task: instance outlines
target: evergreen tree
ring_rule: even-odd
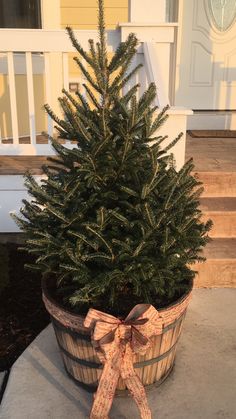
[[[23,217],[15,217],[16,221],[27,234],[26,250],[36,255],[36,264],[30,267],[41,270],[43,274],[55,275],[59,292],[65,303],[77,310],[82,310],[92,306],[112,312],[128,310],[137,302],[150,303],[157,307],[173,301],[190,288],[195,273],[191,266],[194,262],[204,260],[200,254],[208,239],[207,233],[211,226],[211,222],[203,223],[200,218],[199,197],[202,190],[201,184],[191,174],[194,166],[190,159],[180,171],[176,171],[173,156],[168,152],[180,140],[181,134],[163,149],[162,144],[166,137],[156,135],[157,130],[165,122],[167,107],[159,112],[153,104],[156,93],[155,85],[151,84],[141,98],[137,99],[139,84],[134,85],[124,96],[121,91],[140,66],[129,72],[129,66],[136,52],[138,41],[134,34],[130,34],[127,40],[119,45],[112,58],[108,59],[105,32],[103,0],[99,0],[99,43],[89,40],[89,52],[85,51],[77,41],[71,28],[66,28],[71,40],[78,53],[78,57],[74,58],[86,80],[84,87],[87,99],[79,90],[75,96],[63,89],[63,97],[59,98],[64,117],[60,120],[49,106],[45,105],[46,111],[55,122],[59,137],[68,140],[76,140],[77,144],[71,151],[54,139],[50,139],[57,156],[48,158],[49,162],[43,169],[47,177],[39,184],[28,172],[25,184],[33,201],[23,200],[24,206],[21,210]],[[89,70],[85,68],[83,61],[87,63]]]

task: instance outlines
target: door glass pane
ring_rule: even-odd
[[[227,30],[232,26],[235,21],[236,17],[236,0],[209,0],[208,3],[212,19],[212,22],[215,27],[222,32]]]
[[[40,0],[0,0],[0,28],[41,28],[41,19],[40,4]]]

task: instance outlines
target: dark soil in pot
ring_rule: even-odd
[[[132,294],[129,289],[125,289],[122,295],[117,295],[115,306],[110,306],[108,302],[108,297],[105,295],[103,296],[92,305],[92,308],[108,313],[115,316],[121,317],[125,317],[132,309],[135,305],[144,303],[142,296],[138,297],[138,296]],[[72,313],[86,316],[88,310],[91,306],[87,304],[81,304],[77,306],[72,307],[67,301],[67,295],[64,289],[58,289],[56,286],[56,278],[46,278],[48,284],[50,284],[48,289],[50,297],[58,304],[66,310]],[[159,310],[167,307],[173,304],[180,299],[192,289],[193,284],[193,280],[186,280],[186,284],[184,284],[184,291],[180,289],[174,296],[166,299],[165,302],[157,296],[153,296],[153,301],[149,303],[152,304],[155,308]],[[71,292],[69,288],[68,295],[69,296]],[[44,283],[45,281],[41,282]]]
[[[43,291],[51,302],[63,310],[72,314],[77,314],[85,317],[90,307],[91,306],[86,305],[78,307],[73,307],[68,303],[64,302],[64,294],[61,296],[60,290],[57,289],[56,284],[56,278],[50,277],[46,277],[42,279],[41,284]],[[119,297],[120,305],[118,311],[106,304],[105,296],[99,303],[93,305],[92,308],[99,310],[118,317],[125,317],[131,310],[136,304],[143,304],[142,298],[138,298],[135,296],[125,295]],[[167,300],[165,304],[159,305],[158,303],[154,305],[157,310],[160,310],[168,308],[178,303],[192,290],[193,286],[193,280],[191,280],[186,290],[174,298]]]

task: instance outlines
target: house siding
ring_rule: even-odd
[[[64,28],[67,26],[71,26],[75,29],[95,29],[97,26],[97,0],[61,0],[61,27]],[[119,22],[128,22],[128,0],[104,0],[105,11],[105,15],[106,25],[107,29],[114,29]]]
[[[61,28],[65,28],[66,26],[70,26],[74,29],[97,29],[97,17],[98,11],[97,0],[61,0],[60,4],[61,6]],[[119,22],[128,22],[128,4],[129,0],[104,0],[105,12],[106,29],[115,29]],[[68,54],[69,60],[69,77],[71,81],[78,79],[81,73],[73,59],[77,52]]]

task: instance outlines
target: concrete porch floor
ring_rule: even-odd
[[[177,351],[176,365],[171,375],[161,386],[150,391],[148,397],[154,419],[236,419],[236,289],[196,289],[189,308],[182,335]],[[10,376],[0,409],[0,419],[45,419],[88,418],[93,396],[79,388],[69,379],[64,371],[51,325],[41,333],[16,362],[11,371]],[[135,404],[130,397],[115,399],[110,417],[112,419],[131,419],[139,417]]]

